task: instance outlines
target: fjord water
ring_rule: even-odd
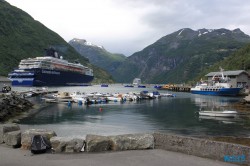
[[[118,102],[110,102],[107,104],[95,104],[87,106],[85,105],[80,106],[75,102],[72,107],[68,107],[67,103],[63,103],[55,104],[56,103],[46,104],[38,113],[20,121],[21,129],[40,128],[54,130],[58,136],[64,136],[68,137],[75,136],[83,137],[87,134],[112,135],[135,133],[156,132],[162,132],[176,134],[195,136],[250,136],[250,131],[248,130],[250,126],[249,120],[240,117],[232,118],[199,117],[197,113],[200,108],[211,109],[215,107],[225,108],[229,110],[232,109],[230,105],[234,102],[240,101],[241,97],[228,97],[210,96],[196,95],[189,93],[176,92],[158,91],[161,93],[172,93],[176,94],[176,97],[167,97],[151,100],[144,100],[136,102],[131,102],[127,101],[122,103]],[[126,88],[121,85],[112,85],[108,87],[100,87],[100,85],[94,85],[96,86],[82,87],[53,87],[48,90],[54,90],[71,92],[78,91],[89,93],[93,92],[112,93],[116,93],[139,92],[143,90],[154,91],[153,87],[143,88]],[[24,90],[24,88],[15,88],[15,90]],[[39,96],[34,100],[41,100]]]

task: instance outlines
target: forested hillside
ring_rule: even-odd
[[[30,15],[23,11],[15,7],[4,1],[0,1],[0,62],[0,74],[5,76],[17,66],[21,59],[31,57],[44,56],[44,49],[51,47],[55,48],[64,58],[70,61],[74,61],[77,60],[81,63],[94,69],[95,81],[97,81],[112,82],[112,77],[104,71],[97,67],[95,67],[89,63],[88,59],[81,56],[76,52],[74,48],[69,45],[66,41],[56,33],[52,31],[39,22],[33,19]]]

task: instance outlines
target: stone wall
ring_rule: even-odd
[[[127,150],[161,149],[171,151],[179,152],[191,155],[223,161],[225,160],[225,156],[244,156],[245,161],[241,163],[233,163],[238,164],[243,164],[250,165],[250,147],[241,145],[210,140],[197,138],[180,136],[176,135],[170,135],[161,133],[145,134],[130,134],[110,136],[91,135],[87,135],[85,139],[83,138],[79,138],[57,137],[55,132],[50,130],[44,129],[33,129],[25,130],[22,134],[18,125],[14,124],[5,124],[0,126],[0,140],[10,146],[17,147],[18,145],[22,146],[22,149],[30,150],[31,138],[35,135],[41,135],[45,137],[50,141],[53,153],[78,153],[83,151],[88,152],[118,151]]]
[[[208,140],[206,139],[202,139],[190,137],[179,136],[175,135],[171,135],[160,133],[154,133],[153,135],[155,139],[155,148],[184,153],[187,154],[201,157],[213,159],[223,161],[225,156],[240,156],[244,155],[246,160],[244,163],[250,165],[250,147],[236,144],[221,142]]]

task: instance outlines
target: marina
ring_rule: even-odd
[[[55,131],[62,136],[84,136],[87,134],[114,135],[120,134],[148,132],[153,132],[157,131],[167,133],[195,136],[218,136],[222,135],[227,136],[236,136],[247,137],[250,135],[249,130],[249,119],[239,116],[232,118],[222,117],[224,118],[203,118],[196,114],[200,109],[201,105],[209,109],[215,103],[221,107],[225,107],[231,109],[233,103],[240,101],[243,97],[232,97],[210,96],[179,92],[175,92],[175,97],[164,97],[145,100],[125,101],[120,101],[100,102],[89,104],[79,104],[79,102],[72,102],[70,106],[67,102],[46,103],[40,96],[29,99],[43,106],[39,112],[31,117],[30,116],[19,121],[22,128],[49,128]],[[52,87],[48,90],[62,92],[68,91],[70,95],[78,91],[85,94],[99,95],[108,94],[126,94],[132,91],[138,95],[143,89],[135,87],[131,89],[119,84],[111,84],[107,87],[103,88],[99,85],[83,87]],[[162,90],[158,92],[163,95],[174,94],[169,91]],[[156,91],[152,85],[151,87],[144,89],[149,92]],[[14,90],[19,91],[24,91],[25,87],[15,87]]]

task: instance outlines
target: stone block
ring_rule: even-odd
[[[86,138],[86,147],[85,147],[87,152],[99,152],[106,151],[110,150],[111,145],[111,141],[108,137],[104,136],[92,135],[87,135]]]
[[[13,147],[16,148],[21,146],[21,132],[19,129],[18,131],[14,131],[6,133],[4,136],[4,140],[5,144]]]
[[[50,140],[52,148],[53,149],[55,153],[63,153],[61,152],[70,153],[81,152],[82,149],[84,145],[84,139],[80,138],[75,138],[59,137],[52,137]]]
[[[122,150],[138,150],[149,149],[153,149],[154,147],[154,138],[152,134],[127,134],[125,135],[110,136],[109,138],[111,139],[112,142],[111,145],[111,150],[119,151]]]
[[[4,143],[4,135],[9,132],[20,130],[20,129],[19,125],[15,124],[3,124],[1,125],[0,126],[0,144],[3,143]]]
[[[45,137],[49,140],[51,139],[49,138],[56,136],[56,133],[54,131],[45,129],[30,129],[28,130],[27,130],[21,134],[21,143],[22,147],[21,148],[26,150],[30,150],[32,138],[35,135],[41,135]]]

